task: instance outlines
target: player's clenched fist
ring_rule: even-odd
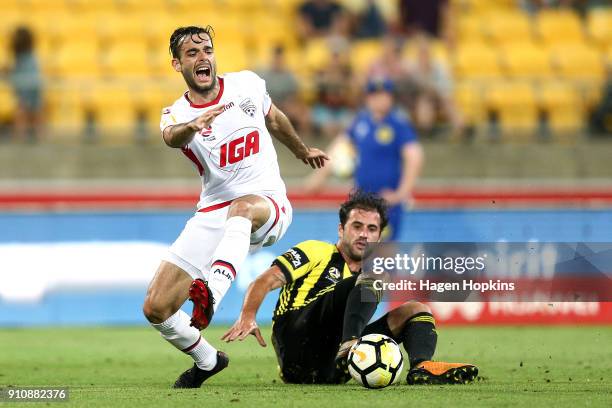
[[[225,110],[225,105],[221,103],[215,105],[210,109],[205,112],[201,115],[190,122],[189,123],[191,128],[195,131],[200,131],[209,127],[212,123],[215,118]]]

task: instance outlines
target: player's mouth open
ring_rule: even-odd
[[[199,81],[205,81],[209,79],[211,75],[211,71],[210,67],[200,67],[195,70],[196,76]]]

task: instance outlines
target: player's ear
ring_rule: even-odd
[[[341,238],[342,238],[344,232],[344,228],[341,222],[340,224],[339,222],[338,227],[338,237]]]
[[[173,58],[172,61],[172,65],[176,72],[181,72],[181,64],[178,58]]]

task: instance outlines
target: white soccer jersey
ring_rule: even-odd
[[[276,152],[270,135],[265,125],[265,117],[269,111],[272,103],[266,89],[264,80],[251,71],[240,71],[219,77],[220,89],[217,99],[204,105],[195,105],[188,99],[187,92],[170,107],[163,110],[160,125],[162,132],[168,126],[188,122],[199,116],[213,105],[220,103],[225,104],[225,111],[216,117],[209,128],[197,133],[191,142],[182,149],[183,154],[193,162],[201,176],[203,188],[198,205],[200,209],[223,203],[248,194],[285,195],[286,189],[279,170]]]

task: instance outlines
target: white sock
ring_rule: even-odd
[[[208,285],[213,295],[215,301],[214,306],[214,310],[216,310],[235,278],[236,273],[241,267],[248,253],[250,246],[250,237],[252,225],[251,221],[245,217],[235,216],[227,219],[225,226],[224,234],[212,257],[213,262],[208,279]]]
[[[217,350],[213,347],[203,338],[198,330],[190,325],[190,319],[189,315],[179,309],[176,313],[171,316],[164,322],[157,324],[151,324],[154,328],[160,332],[161,336],[178,349],[191,356],[199,368],[206,370],[211,370],[217,364]]]

